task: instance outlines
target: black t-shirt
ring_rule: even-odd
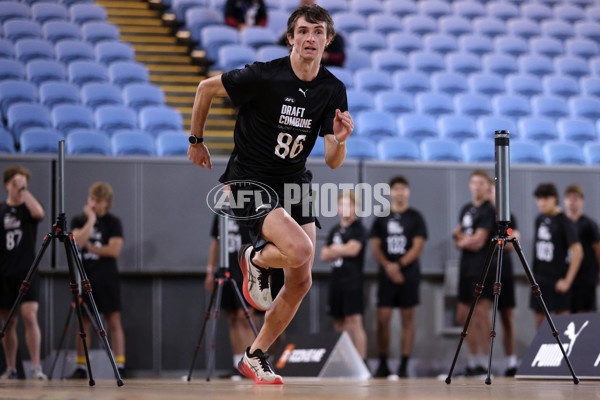
[[[238,264],[237,256],[238,252],[242,245],[251,242],[249,231],[244,225],[238,223],[236,219],[232,218],[228,218],[228,243],[229,265],[229,269],[237,268]],[[218,239],[219,233],[219,217],[215,214],[211,230],[211,236],[216,239]]]
[[[583,259],[575,279],[573,285],[578,287],[585,286],[595,286],[598,281],[598,266],[594,250],[592,246],[600,241],[600,235],[597,224],[587,216],[582,215],[575,223],[577,229],[579,241],[583,248]]]
[[[569,246],[574,243],[578,242],[577,230],[575,224],[562,212],[554,216],[539,215],[536,219],[535,224],[535,232],[534,265],[533,272],[541,279],[545,278],[552,281],[556,281],[565,277],[568,269],[568,264]]]
[[[427,230],[425,222],[420,212],[411,207],[402,213],[397,213],[391,212],[387,217],[377,217],[372,225],[370,237],[381,239],[381,249],[387,260],[394,262],[398,260],[412,248],[414,237],[420,237],[427,238]],[[420,275],[420,265],[418,257],[414,262],[401,268],[403,275],[407,278],[418,278]],[[385,274],[384,268],[380,265],[380,275]]]
[[[89,242],[93,245],[99,247],[108,245],[109,239],[115,237],[123,237],[122,225],[119,218],[109,213],[97,218],[89,238]],[[117,260],[113,257],[101,257],[88,251],[82,247],[81,252],[84,267],[88,274],[96,272],[101,273],[107,273],[109,272],[116,273],[117,269]],[[71,229],[79,229],[83,227],[87,221],[87,217],[83,214],[77,216],[72,219],[71,224]]]
[[[340,285],[344,289],[349,289],[349,290],[362,288],[363,280],[364,254],[366,244],[367,234],[366,230],[359,220],[355,220],[350,226],[343,228],[338,224],[330,231],[326,242],[327,246],[334,244],[345,244],[352,240],[356,240],[360,242],[362,246],[360,253],[354,257],[340,257],[331,262],[332,270],[332,284]]]
[[[240,109],[234,130],[234,147],[226,171],[220,178],[221,182],[240,179],[249,179],[266,183],[283,183],[302,175],[306,172],[305,163],[318,137],[333,133],[333,121],[336,109],[347,111],[346,87],[322,65],[316,78],[309,82],[300,80],[293,72],[289,56],[265,63],[257,62],[244,68],[227,72],[222,75],[222,82],[234,105]]]
[[[235,18],[239,24],[246,24],[247,12],[254,12],[254,24],[257,25],[262,20],[267,18],[267,10],[263,0],[228,0],[225,5],[225,17]]]
[[[5,201],[0,204],[0,216],[2,220],[0,227],[0,274],[4,276],[19,277],[28,271],[32,264],[35,258],[35,244],[39,220],[34,219],[24,203],[18,206],[9,206]]]
[[[513,277],[513,270],[512,259],[511,255],[512,251],[507,251],[506,248],[503,254],[502,273],[502,278]],[[497,262],[498,252],[496,251],[490,267],[488,274],[492,274],[495,269]],[[511,220],[509,227],[514,230],[518,230],[517,221],[515,217],[512,212],[510,216]],[[496,223],[494,234],[498,232]],[[486,250],[490,249],[486,246]]]
[[[480,228],[488,230],[489,234],[486,243],[480,250],[475,252],[463,248],[460,261],[460,273],[462,276],[475,277],[479,277],[485,265],[486,258],[489,248],[489,243],[495,233],[496,222],[495,209],[489,201],[486,201],[477,207],[470,203],[464,206],[460,213],[460,220],[461,232],[466,235],[472,235]]]

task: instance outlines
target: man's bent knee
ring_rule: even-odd
[[[301,266],[305,264],[310,261],[314,254],[314,249],[312,243],[308,237],[304,237],[297,240],[292,241],[291,247],[288,251],[288,267],[292,268],[296,268]]]
[[[312,278],[310,275],[306,277],[301,279],[292,279],[286,280],[285,285],[287,291],[292,295],[302,298],[307,294],[310,289],[312,285]]]

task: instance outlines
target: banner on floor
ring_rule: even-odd
[[[552,317],[565,351],[577,376],[582,379],[600,379],[600,340],[598,340],[598,332],[600,332],[600,314],[591,313],[583,314],[557,315]],[[522,360],[517,372],[516,378],[555,379],[572,379],[571,375],[559,346],[552,334],[551,330],[545,318],[526,354]]]

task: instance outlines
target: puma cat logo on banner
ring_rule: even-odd
[[[300,88],[298,89],[300,93],[301,92],[304,96],[306,99],[306,93],[308,90],[309,89],[303,90]]]

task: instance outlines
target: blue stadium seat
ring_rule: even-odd
[[[425,16],[421,15],[409,15],[403,18],[403,24],[406,32],[413,33],[419,35],[423,35],[437,31],[437,25],[436,20],[430,17]]]
[[[493,95],[505,92],[505,86],[504,79],[498,75],[493,74],[481,73],[476,73],[469,76],[469,85],[472,92],[482,94]]]
[[[349,5],[347,0],[320,0],[319,3],[320,6],[328,10],[331,15],[338,12],[349,11]],[[285,17],[289,16],[289,14]]]
[[[111,64],[108,69],[109,80],[115,85],[122,87],[134,83],[145,83],[149,81],[149,72],[144,64],[131,61],[118,61]]]
[[[348,107],[351,114],[359,113],[360,112],[373,109],[375,108],[373,96],[369,92],[351,89],[352,90],[347,90],[347,95]]]
[[[40,24],[44,24],[50,21],[67,21],[68,17],[68,13],[67,9],[64,5],[60,4],[42,2],[38,2],[31,6],[32,19]]]
[[[470,20],[460,16],[453,15],[451,16],[444,16],[438,20],[438,24],[440,31],[446,34],[455,36],[457,37],[463,35],[472,33],[472,28]]]
[[[485,115],[489,115],[493,113],[491,103],[488,95],[478,94],[472,94],[460,94],[455,97],[456,109],[460,114],[476,117]]]
[[[526,164],[542,164],[545,162],[544,155],[539,143],[531,141],[520,141],[511,141],[511,145],[510,158],[511,163]]]
[[[74,40],[62,40],[55,45],[57,59],[64,64],[68,65],[76,61],[95,61],[94,49],[91,45],[82,41]]]
[[[424,47],[420,36],[413,33],[400,32],[396,32],[387,35],[388,43],[388,47],[393,50],[401,51],[407,53],[420,50]]]
[[[71,22],[63,21],[51,21],[44,24],[43,28],[42,28],[44,36],[46,40],[56,44],[60,41],[65,40],[81,40],[82,38],[80,28],[78,25]]]
[[[509,34],[527,39],[537,36],[541,35],[541,32],[539,24],[532,20],[526,19],[511,19],[507,24],[507,29]]]
[[[67,134],[72,130],[81,128],[90,129],[94,128],[94,119],[92,111],[87,107],[80,105],[63,104],[55,107],[52,111],[52,120],[54,129],[63,133],[63,134]]]
[[[94,61],[74,61],[69,64],[68,69],[68,73],[70,82],[79,86],[82,86],[88,83],[97,82],[108,82],[108,72],[106,67]]]
[[[9,40],[0,38],[0,59],[14,59],[15,53],[13,44]]]
[[[513,4],[506,2],[494,1],[487,4],[487,15],[495,17],[504,20],[513,19],[519,17],[520,13],[518,7]]]
[[[541,29],[543,35],[555,38],[559,40],[566,40],[574,36],[575,32],[572,24],[561,20],[548,20],[541,23]]]
[[[424,44],[426,50],[432,52],[445,54],[451,52],[456,52],[458,49],[458,43],[455,37],[453,36],[441,33],[432,33],[424,36]]]
[[[478,17],[473,22],[474,32],[478,34],[490,37],[494,37],[502,35],[505,35],[507,31],[505,22],[497,18],[491,17]]]
[[[354,72],[361,69],[367,69],[372,67],[371,62],[371,58],[370,53],[363,51],[358,50],[354,50],[346,53],[345,55],[344,68]]]
[[[586,143],[583,147],[584,158],[585,158],[587,164],[590,165],[600,164],[600,143],[596,142],[589,142],[591,143]]]
[[[432,86],[435,91],[441,92],[453,95],[457,93],[468,92],[468,87],[467,80],[464,75],[458,73],[448,72],[440,72],[433,74],[431,78]]]
[[[124,42],[117,42],[106,41],[98,43],[95,47],[95,55],[98,62],[108,65],[118,61],[134,61],[135,56],[135,52],[131,44]]]
[[[480,163],[484,162],[486,163],[495,161],[495,156],[493,143],[491,140],[473,139],[467,139],[462,145],[463,154],[465,162]]]
[[[530,44],[532,53],[552,58],[557,56],[563,54],[564,51],[563,46],[561,41],[557,39],[548,37],[539,37],[531,39]]]
[[[13,19],[4,23],[2,27],[5,38],[14,42],[23,39],[42,39],[42,29],[40,25],[36,22],[24,19]]]
[[[415,1],[409,0],[388,0],[383,3],[386,14],[387,13],[401,18],[408,15],[418,13],[417,5]]]
[[[111,150],[110,141],[107,135],[98,132],[82,130],[76,130],[69,134],[66,139],[66,153],[72,155],[111,155]]]
[[[528,41],[520,37],[511,35],[507,36],[499,36],[494,39],[494,47],[495,51],[501,53],[505,53],[517,57],[529,53],[529,45]]]
[[[445,162],[449,161],[454,162],[459,162],[463,161],[462,152],[461,147],[454,141],[449,139],[431,138],[427,138],[421,144],[421,150],[423,161],[430,161]]]
[[[600,22],[600,5],[595,5],[597,6],[592,6],[588,7],[585,9],[585,13],[589,20],[595,22]]]
[[[496,114],[509,117],[517,118],[525,116],[531,113],[530,106],[528,98],[524,96],[514,95],[499,95],[494,97],[493,104]]]
[[[471,0],[462,1],[457,1],[452,4],[454,14],[470,19],[472,19],[485,16],[488,13],[482,3]]]
[[[367,19],[370,30],[378,32],[386,35],[396,31],[400,31],[402,26],[402,20],[398,17],[393,15],[385,14],[372,14]]]
[[[493,54],[488,54],[483,57],[483,65],[486,72],[490,73],[494,73],[500,75],[506,75],[516,73],[518,70],[518,66],[515,57],[506,54],[492,53]]]
[[[387,72],[378,70],[370,69],[362,69],[354,73],[354,82],[357,89],[372,92],[383,90],[388,90],[392,89],[392,80],[390,74]]]
[[[109,83],[92,83],[85,84],[81,89],[81,98],[84,105],[93,110],[97,109],[99,107],[109,105],[120,105],[124,104],[122,94],[119,88]]]
[[[272,45],[276,43],[278,39],[275,35],[268,27],[251,26],[247,27],[240,32],[240,40],[241,44],[257,49],[262,46],[268,45]]]
[[[383,6],[380,1],[376,0],[349,0],[350,10],[358,14],[368,16],[372,14],[381,13],[385,12]]]
[[[255,50],[247,46],[239,45],[223,45],[218,52],[219,67],[225,72],[235,69],[242,68],[246,65],[254,62],[256,58]]]
[[[380,50],[372,53],[372,64],[375,69],[381,70],[389,72],[395,72],[395,71],[408,68],[408,61],[407,57],[403,53],[399,51],[389,50]]]
[[[457,72],[465,74],[469,74],[481,71],[481,63],[480,58],[473,54],[463,53],[455,53],[447,56],[446,62],[448,67],[450,71]]]
[[[21,153],[28,154],[44,154],[49,153],[56,154],[58,151],[58,142],[64,138],[63,135],[50,129],[42,129],[32,128],[24,132],[21,139]]]
[[[354,137],[346,142],[347,153],[346,157],[351,159],[356,158],[361,160],[368,159],[377,159],[378,157],[377,147],[371,138]]]
[[[367,21],[365,16],[358,14],[354,12],[338,12],[332,16],[336,30],[342,32],[342,34],[347,35],[355,31],[368,29]]]
[[[155,106],[150,106],[142,109],[139,114],[139,125],[142,130],[150,133],[155,136],[160,133],[166,131],[183,131],[183,123],[181,114],[173,108],[162,106],[161,107]]]
[[[151,136],[139,131],[121,131],[116,133],[112,136],[111,141],[113,151],[113,155],[122,156],[152,156],[155,154],[154,145],[154,138]]]
[[[572,56],[584,58],[590,58],[596,56],[600,53],[598,45],[594,41],[587,39],[578,38],[576,39],[570,39],[566,41],[566,50],[567,54]]]
[[[491,39],[485,36],[475,34],[469,35],[463,35],[460,39],[460,51],[467,53],[472,53],[478,55],[482,55],[486,53],[490,53],[494,51],[494,45]]]
[[[8,126],[14,137],[17,143],[20,142],[21,136],[24,131],[30,128],[50,128],[51,124],[50,114],[44,106],[37,104],[19,103],[11,106],[9,108],[6,115]]]
[[[50,43],[39,39],[22,39],[15,43],[15,54],[17,59],[24,64],[36,59],[46,59],[53,60],[55,57],[54,49]]]
[[[165,94],[161,88],[152,84],[142,84],[134,83],[124,87],[122,92],[125,105],[137,111],[148,106],[163,106],[165,102]]]
[[[590,71],[588,63],[586,60],[580,57],[570,56],[560,56],[555,59],[556,68],[558,73],[565,75],[569,75],[578,78],[590,74]]]
[[[206,8],[193,8],[187,10],[185,13],[185,27],[190,33],[191,38],[198,40],[201,36],[201,32],[204,27],[213,25],[222,26],[224,25],[224,13],[214,9]]]
[[[282,46],[276,45],[266,45],[268,46],[263,46],[256,52],[257,61],[266,62],[276,59],[288,56],[289,52],[287,48]]]
[[[576,144],[564,142],[554,142],[544,144],[544,153],[547,164],[570,164],[581,165],[585,164],[585,161],[582,149]]]
[[[579,84],[573,77],[560,75],[548,75],[550,76],[545,76],[542,82],[546,94],[557,96],[568,97],[576,95],[580,93]],[[582,87],[585,91],[588,86],[582,80]],[[600,94],[600,87],[598,85],[598,94]],[[600,85],[600,80],[597,82]],[[583,79],[589,79],[588,77]]]
[[[411,53],[409,57],[411,68],[416,71],[420,71],[426,73],[431,73],[444,70],[446,67],[444,59],[440,54],[432,52],[422,51],[416,51]]]
[[[159,135],[156,139],[156,147],[157,155],[162,157],[173,156],[186,156],[189,146],[188,136],[182,132],[168,131]],[[317,140],[317,142],[325,142],[322,140]]]
[[[592,72],[593,75],[600,75],[600,57],[595,57],[590,60],[590,68]]]
[[[38,86],[45,82],[54,81],[66,81],[67,77],[66,69],[62,64],[55,61],[43,60],[35,60],[28,63],[26,67],[27,79],[31,82]]]
[[[519,62],[521,73],[533,75],[538,76],[542,76],[552,74],[554,71],[553,65],[551,59],[545,56],[533,54],[534,55],[527,55],[520,57]]]
[[[128,107],[115,105],[105,105],[96,109],[95,114],[95,125],[97,129],[109,135],[110,135],[119,130],[135,130],[137,127],[137,120],[136,113]]]
[[[586,14],[590,14],[590,10],[588,7],[585,12],[582,8],[571,4],[560,4],[553,7],[555,18],[564,20],[572,24],[580,20],[586,20]]]
[[[91,22],[105,22],[107,19],[107,12],[105,8],[97,5],[89,4],[73,4],[69,9],[70,20],[75,23],[81,25]]]
[[[201,39],[201,43],[206,52],[207,57],[211,60],[216,61],[218,58],[218,52],[221,47],[225,45],[238,44],[239,39],[237,30],[235,28],[228,26],[211,25],[203,28],[200,33],[202,37],[198,38],[192,38],[196,40]]]
[[[482,116],[477,121],[477,126],[479,134],[482,139],[488,140],[494,137],[495,130],[507,130],[510,132],[511,138],[515,138],[519,137],[518,130],[516,129],[516,125],[513,119],[505,117],[497,116]]]
[[[387,112],[377,111],[365,111],[358,114],[356,118],[357,134],[364,137],[367,137],[375,141],[381,138],[397,136],[395,120],[393,114]]]
[[[0,7],[0,24],[3,24],[7,21],[13,19],[30,19],[30,7],[23,3],[14,2],[10,1],[2,1],[2,7]]]
[[[398,129],[402,137],[411,139],[419,142],[426,138],[438,137],[439,136],[435,118],[429,116],[417,114],[405,114],[398,117],[397,122]]]
[[[446,94],[431,92],[423,92],[425,93],[420,93],[416,96],[415,103],[417,109],[419,113],[435,116],[439,116],[445,114],[450,114],[454,113],[454,107],[452,97]]]
[[[60,104],[77,104],[81,103],[80,91],[78,87],[72,84],[65,82],[48,82],[41,85],[39,89],[39,93],[40,103],[47,107],[49,110]]]
[[[581,83],[582,93],[583,94],[590,96],[600,97],[600,77],[585,77],[580,80]],[[580,94],[577,92],[572,93],[574,94],[569,94],[569,96]],[[572,77],[568,79],[573,79]]]
[[[352,73],[350,70],[340,67],[331,66],[327,68],[334,76],[344,83],[344,84],[348,90],[354,87],[354,78]]]
[[[353,50],[361,50],[365,51],[370,52],[377,50],[385,49],[387,45],[386,40],[384,34],[367,30],[361,30],[352,32],[348,38]]]
[[[557,132],[555,121],[549,118],[539,117],[527,117],[521,119],[519,122],[519,127],[520,137],[526,140],[531,140],[539,143],[540,142],[553,141],[558,139],[558,130]]]
[[[569,103],[569,107],[573,116],[592,119],[596,119],[600,118],[600,100],[594,97],[588,96],[578,96],[570,98]]]
[[[471,117],[460,115],[445,115],[438,119],[438,125],[442,137],[461,141],[467,139],[477,138],[479,136],[475,122]]]
[[[2,115],[6,116],[7,111],[10,106],[17,103],[36,103],[38,98],[37,88],[32,84],[28,82],[9,80],[0,82],[0,104]]]
[[[101,42],[106,41],[118,41],[120,37],[120,33],[119,29],[115,24],[103,22],[89,22],[82,25],[81,30],[84,40],[94,45]]]
[[[64,5],[68,8],[72,5],[77,4],[93,4],[93,0],[60,0],[60,3]]]
[[[0,127],[0,153],[6,153],[10,154],[15,153],[15,149],[14,140],[13,136],[7,131],[4,128]]]
[[[532,20],[536,22],[540,22],[546,19],[551,19],[553,15],[552,9],[548,6],[542,4],[536,3],[525,3],[521,5],[521,16],[527,19]]]
[[[287,20],[290,14],[279,10],[270,10],[268,13],[267,27],[273,31],[277,37],[281,36],[286,32],[287,28]]]
[[[400,71],[393,74],[393,82],[394,88],[398,91],[411,93],[415,93],[424,91],[428,91],[430,87],[429,79],[427,75],[421,72],[407,71]]]
[[[596,141],[598,137],[597,135],[596,128],[590,120],[579,118],[563,118],[558,121],[558,131],[561,139],[567,141],[577,142],[579,143],[592,141]]]
[[[545,95],[547,96],[537,96],[533,97],[531,101],[535,115],[556,119],[564,117],[569,114],[568,109],[567,103],[564,98],[557,96]]]
[[[411,140],[406,138],[386,138],[378,141],[377,147],[380,160],[406,160],[413,161],[420,160],[420,152],[418,144]]]
[[[521,95],[529,97],[535,95],[541,94],[543,90],[541,81],[538,77],[531,75],[519,74],[511,75],[506,78],[507,87],[509,92],[512,94]]]
[[[394,114],[400,114],[410,112],[414,109],[412,96],[406,93],[391,90],[389,91],[380,91],[375,96],[375,105],[377,110]]]
[[[447,2],[439,0],[425,0],[417,3],[419,9],[419,13],[436,19],[447,15],[451,14],[451,10],[450,6]]]
[[[185,21],[185,14],[187,10],[194,8],[205,8],[210,7],[207,1],[203,0],[172,0],[171,3],[171,7],[170,7],[173,12],[176,21],[181,22]]]

